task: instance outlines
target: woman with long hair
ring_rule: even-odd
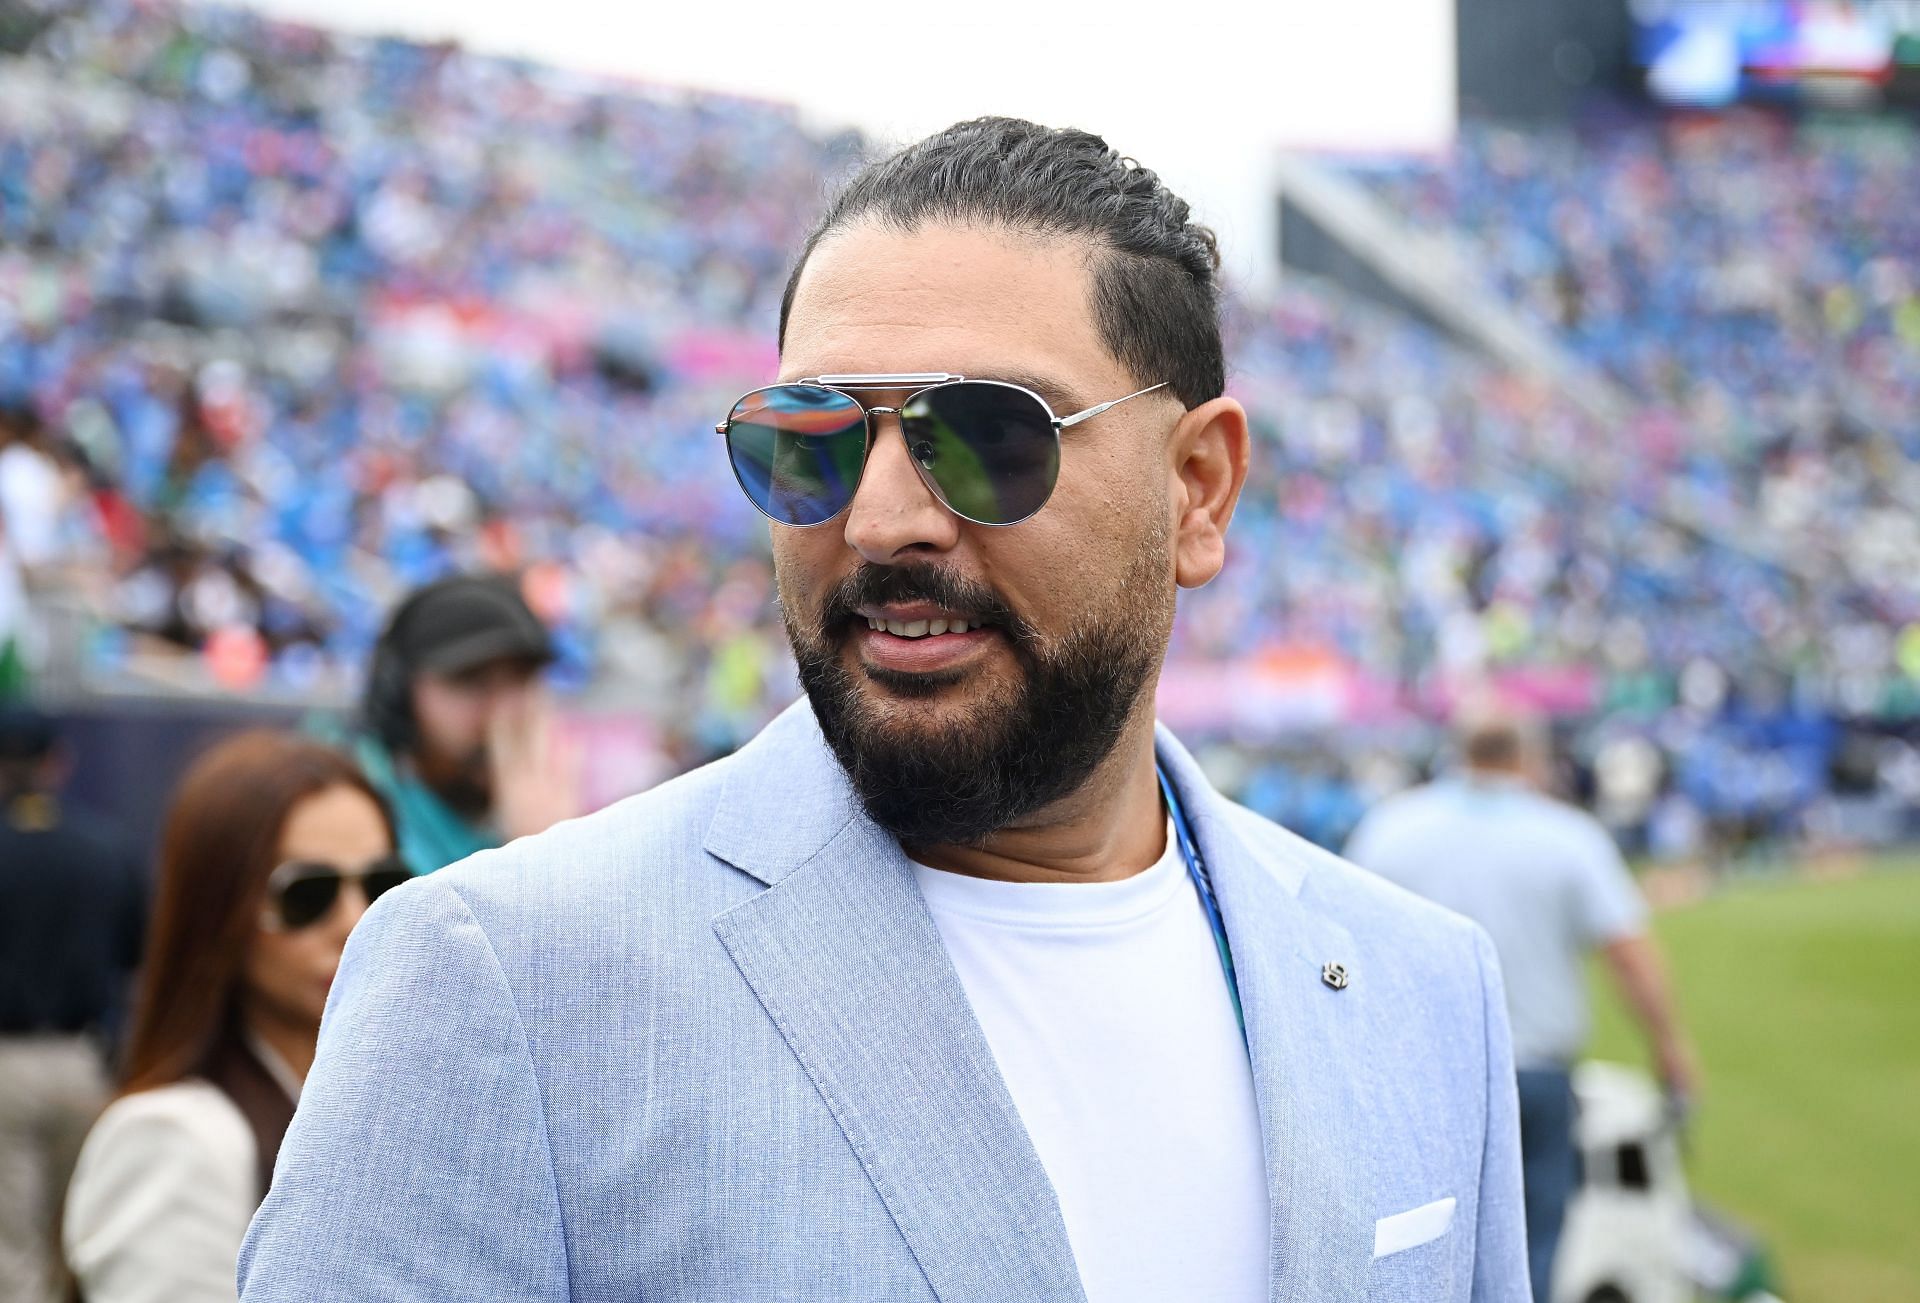
[[[313,1057],[327,993],[349,932],[373,898],[408,878],[385,805],[350,760],[333,750],[291,735],[255,731],[226,740],[200,759],[183,778],[167,820],[143,971],[129,1031],[121,1090],[88,1136],[67,1198],[64,1240],[69,1263],[89,1303],[185,1303],[234,1299],[237,1249],[271,1177],[273,1163]]]

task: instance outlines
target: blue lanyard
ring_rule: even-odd
[[[1246,1027],[1230,948],[1209,875],[1178,798],[1164,769],[1155,768],[1171,819],[1177,844],[1200,899],[1216,944],[1217,952],[1244,1044],[1246,1040]]]

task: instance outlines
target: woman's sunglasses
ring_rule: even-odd
[[[805,528],[831,520],[851,504],[872,447],[873,416],[896,415],[914,467],[926,487],[957,516],[982,525],[1013,525],[1028,519],[1046,505],[1058,478],[1061,431],[1131,399],[1165,387],[1166,381],[1060,418],[1039,395],[1017,384],[938,373],[893,375],[827,375],[755,390],[741,397],[715,430],[726,438],[730,462],[742,490],[760,512],[778,524]],[[898,407],[864,406],[847,390],[904,390],[912,390]]]
[[[369,905],[388,891],[410,880],[414,876],[398,854],[379,858],[354,873],[323,862],[292,861],[279,865],[269,877],[267,905],[261,925],[273,931],[297,931],[318,923],[331,913],[347,880],[356,883]]]

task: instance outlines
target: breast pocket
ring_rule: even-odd
[[[1374,1254],[1366,1297],[1369,1303],[1438,1303],[1451,1297],[1454,1236],[1453,1225],[1456,1199],[1448,1197],[1376,1221]]]

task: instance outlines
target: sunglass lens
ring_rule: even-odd
[[[857,488],[866,453],[867,429],[863,408],[847,395],[813,385],[782,385],[760,390],[743,397],[730,413],[727,430],[729,458],[742,489],[757,508],[777,523],[798,526],[815,525],[830,519],[847,506]]]
[[[328,867],[317,866],[292,877],[281,891],[279,899],[279,913],[282,924],[287,930],[297,930],[311,925],[323,918],[332,908],[340,892],[341,878],[337,871]]]
[[[983,524],[1012,524],[1029,518],[1047,502],[1058,476],[1059,441],[1046,408],[1029,393],[1008,385],[968,381],[937,386],[914,397],[903,410],[902,421],[908,449],[948,506],[961,516]]]

